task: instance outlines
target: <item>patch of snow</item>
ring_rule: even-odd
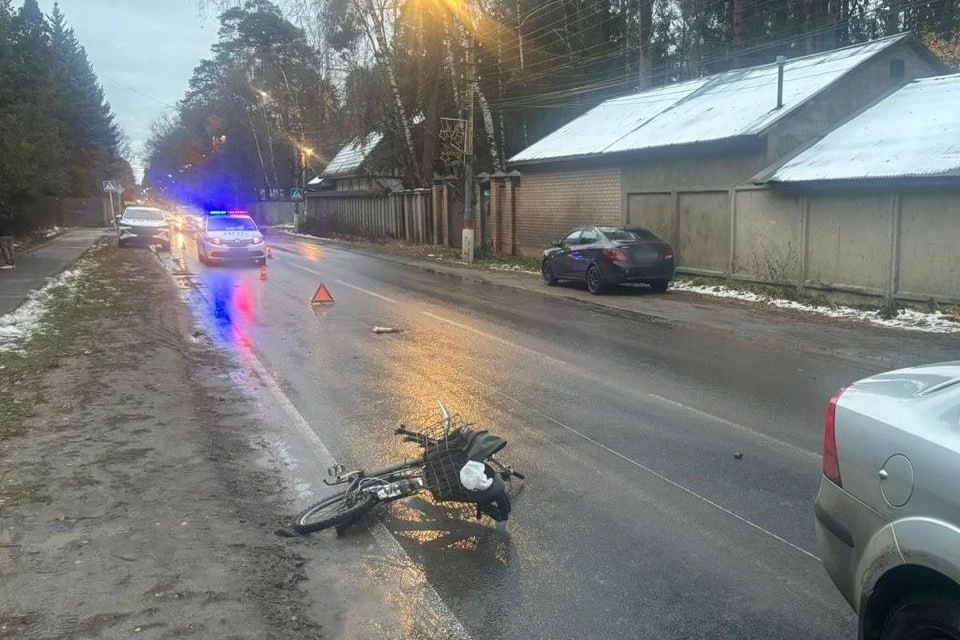
[[[494,263],[489,266],[490,269],[496,271],[501,271],[526,274],[529,275],[540,275],[539,271],[531,269],[523,265],[504,263]]]
[[[54,297],[72,296],[89,268],[89,263],[85,264],[81,263],[77,268],[66,270],[54,277],[48,279],[44,286],[32,292],[24,303],[15,310],[0,317],[0,352],[13,351],[21,351],[23,345],[37,332],[45,326],[48,312]],[[66,291],[61,290],[65,287]]]
[[[783,309],[812,313],[832,318],[860,321],[885,327],[932,333],[960,333],[960,323],[955,322],[950,316],[939,311],[930,313],[923,312],[912,309],[899,309],[895,318],[883,318],[879,311],[863,310],[841,305],[833,306],[817,305],[779,298],[732,288],[722,285],[696,285],[684,280],[677,280],[670,285],[675,290],[754,303],[761,303]]]
[[[309,234],[299,233],[292,231],[288,231],[284,230],[283,233],[288,236],[317,240],[322,240],[332,242],[338,241],[334,238],[331,238],[313,235]]]
[[[62,228],[58,226],[54,226],[47,229],[42,230],[38,232],[39,237],[43,239],[49,239],[59,235],[62,233]]]

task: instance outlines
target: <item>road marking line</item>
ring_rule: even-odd
[[[506,339],[483,331],[461,323],[427,311],[421,311],[423,315],[433,319],[472,333],[490,340],[496,341],[513,349],[531,354],[564,367],[568,367],[569,363],[550,355],[544,353],[535,349],[518,344]]]
[[[384,301],[394,304],[400,304],[397,300],[388,297],[352,284],[339,279],[334,278],[330,281],[357,291]],[[319,271],[290,261],[288,264],[294,267],[318,276],[323,275]]]
[[[820,560],[816,555],[789,541],[775,533],[725,507],[635,460],[596,440],[568,425],[546,414],[508,394],[485,383],[467,374],[462,374],[476,383],[505,398],[568,431],[586,441],[623,460],[681,491],[730,516],[756,530],[813,559],[819,562]]]
[[[284,411],[307,440],[324,458],[336,461],[326,446],[272,376],[252,352],[244,355],[244,360],[264,383]],[[446,628],[447,634],[443,637],[461,640],[471,640],[469,634],[430,582],[424,576],[423,581],[424,598],[428,607]],[[385,555],[398,564],[413,566],[417,565],[382,522],[378,521],[370,527],[372,535]]]
[[[388,297],[366,289],[362,288],[339,279],[334,279],[333,281],[339,284],[376,298],[395,304],[400,304],[397,300]]]
[[[763,441],[780,449],[788,449],[803,457],[808,458],[812,461],[820,463],[820,454],[787,442],[754,429],[701,410],[686,404],[652,393],[647,393],[648,397],[655,400],[727,426],[746,435]]]

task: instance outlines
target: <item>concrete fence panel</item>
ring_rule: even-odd
[[[806,281],[816,284],[827,284],[837,288],[881,296],[886,293],[891,271],[891,250],[892,198],[889,194],[815,195],[809,198],[806,255]]]
[[[733,213],[734,217],[734,235],[731,256],[732,272],[735,277],[781,284],[796,284],[800,281],[803,251],[803,215],[802,202],[799,197],[779,194],[773,191],[764,189],[736,190]]]
[[[937,298],[960,298],[960,247],[960,193],[954,193],[952,197],[945,197],[944,193],[928,194],[910,193],[902,195],[900,203],[899,245],[897,253],[899,258],[899,268],[896,292],[903,296],[920,299]]]
[[[683,192],[679,194],[678,201],[677,239],[674,245],[679,265],[689,270],[723,275],[728,269],[731,237],[730,220],[730,196],[728,191],[705,191],[703,192]]]

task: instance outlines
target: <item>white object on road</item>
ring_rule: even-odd
[[[485,472],[485,464],[475,461],[468,461],[460,471],[460,481],[463,487],[471,491],[481,491],[490,487],[494,479],[487,476]]]
[[[374,326],[372,329],[373,333],[379,334],[392,333],[397,333],[401,331],[396,328],[392,327]]]

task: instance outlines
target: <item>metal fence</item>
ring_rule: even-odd
[[[381,239],[392,238],[414,243],[436,243],[431,204],[431,191],[427,189],[415,189],[384,194],[373,194],[366,192],[336,192],[311,194],[308,199],[306,217],[303,223],[304,230],[318,235],[338,233]]]

